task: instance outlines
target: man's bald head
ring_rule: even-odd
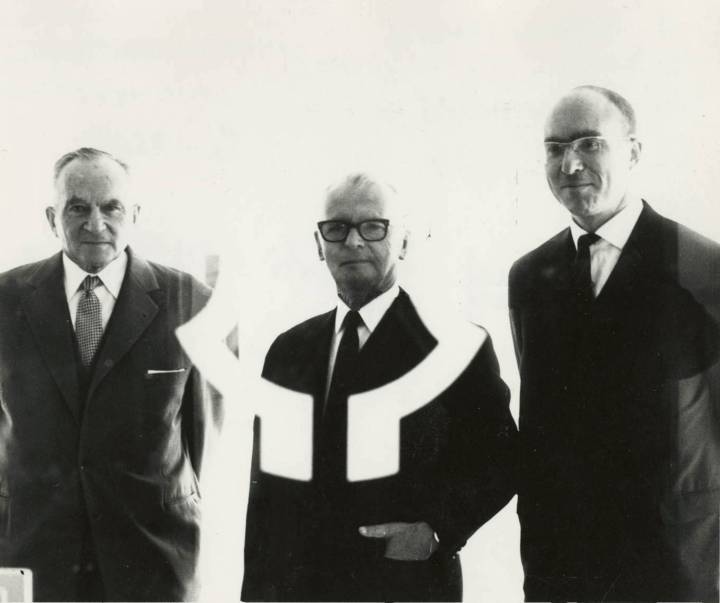
[[[580,92],[585,91],[595,93],[603,97],[617,109],[621,113],[625,120],[627,127],[627,134],[631,136],[635,136],[637,132],[637,122],[635,110],[627,99],[618,93],[610,89],[598,86],[590,85],[582,85],[573,89],[573,92]]]
[[[405,225],[407,214],[402,199],[394,186],[376,179],[363,171],[350,174],[327,188],[323,209],[326,216],[330,207],[339,201],[350,202],[373,199],[382,202],[385,217],[392,219],[396,226]]]

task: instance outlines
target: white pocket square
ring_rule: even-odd
[[[175,374],[185,372],[186,368],[180,368],[176,369],[149,369],[146,371],[146,375],[172,374]]]

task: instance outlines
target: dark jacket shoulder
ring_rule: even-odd
[[[157,281],[158,289],[164,292],[164,298],[173,306],[177,305],[181,314],[186,314],[193,316],[203,308],[209,300],[212,290],[189,273],[165,265],[150,261],[144,261]]]
[[[49,262],[56,261],[60,261],[57,254],[49,258],[15,267],[0,274],[0,291],[3,295],[8,295],[26,286],[31,277]]]
[[[642,229],[643,242],[648,254],[657,253],[659,256],[656,263],[671,277],[681,285],[697,293],[701,298],[713,291],[717,292],[720,281],[720,244],[675,221],[661,215],[654,211],[649,205],[645,204],[645,208],[637,225]]]
[[[327,361],[334,322],[335,309],[304,321],[277,336],[267,352],[262,372],[264,378],[289,388],[301,390],[310,389],[317,385],[317,381],[324,374],[323,369]]]
[[[335,309],[312,317],[294,326],[278,335],[270,349],[272,352],[274,348],[289,347],[303,345],[314,344],[318,335],[330,324],[334,324]]]
[[[559,267],[567,256],[568,246],[572,244],[569,228],[565,228],[548,240],[533,250],[524,255],[513,263],[509,275],[509,283],[510,305],[515,305],[537,288],[544,281],[552,280],[557,274]]]

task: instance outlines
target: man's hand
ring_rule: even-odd
[[[378,538],[385,539],[386,543],[385,557],[390,559],[408,561],[425,561],[438,549],[439,544],[434,535],[434,531],[428,523],[424,522],[413,523],[394,522],[360,527],[360,535],[370,538]]]

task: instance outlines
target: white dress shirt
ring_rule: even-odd
[[[372,333],[375,329],[400,292],[399,285],[395,285],[372,300],[358,310],[363,323],[358,327],[359,350],[363,347]],[[338,350],[344,331],[343,322],[347,314],[351,310],[342,300],[338,300],[335,323],[329,358],[325,395],[328,393]]]
[[[595,233],[601,238],[590,246],[590,265],[594,296],[598,296],[607,282],[620,257],[622,251],[639,217],[643,207],[642,202],[639,198],[633,198],[622,210],[597,229]],[[570,227],[574,243],[577,250],[579,236],[589,233],[572,221]]]
[[[128,260],[125,250],[120,255],[99,272],[92,276],[98,276],[101,280],[102,284],[95,288],[94,291],[101,305],[102,327],[104,331],[114,308],[124,277]],[[64,282],[65,292],[72,324],[75,330],[77,309],[82,292],[79,288],[88,274],[63,253]]]

